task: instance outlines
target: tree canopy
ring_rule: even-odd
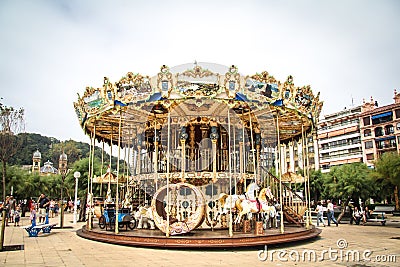
[[[346,201],[352,199],[356,201],[360,198],[364,200],[368,199],[374,191],[374,182],[370,175],[371,170],[363,163],[352,163],[339,166],[332,167],[329,173],[327,173],[324,180],[325,188],[325,195],[339,200]]]
[[[375,170],[372,176],[377,181],[382,184],[382,187],[390,187],[394,193],[394,195],[396,206],[397,211],[400,209],[399,204],[399,200],[398,191],[400,184],[400,156],[396,153],[384,153],[375,163]]]

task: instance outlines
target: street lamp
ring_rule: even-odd
[[[67,174],[67,156],[63,151],[59,159],[59,171],[61,175],[62,179],[61,188],[61,197],[59,206],[60,208],[61,213],[60,214],[60,226],[61,230],[63,228],[64,220],[64,211],[63,192],[65,178]]]
[[[76,182],[75,185],[75,191],[74,208],[74,216],[73,223],[76,224],[77,222],[77,199],[78,183],[78,179],[79,179],[81,175],[79,171],[78,171],[74,173],[75,181]]]

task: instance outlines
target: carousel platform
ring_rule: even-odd
[[[282,235],[279,229],[266,229],[262,235],[256,235],[254,231],[250,233],[234,232],[233,237],[229,237],[227,229],[218,230],[202,229],[196,229],[185,235],[166,237],[165,234],[158,230],[136,229],[127,231],[122,230],[117,234],[112,231],[107,231],[94,227],[91,231],[84,226],[77,231],[77,235],[84,238],[101,242],[130,246],[135,246],[161,248],[187,249],[188,248],[219,248],[263,246],[264,245],[279,244],[316,238],[321,233],[321,229],[315,228],[313,225],[309,230],[303,227],[293,226],[285,226],[285,231]]]

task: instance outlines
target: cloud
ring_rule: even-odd
[[[163,63],[172,66],[195,61],[205,61],[238,66],[241,73],[252,74],[266,70],[280,80],[285,80],[288,75],[293,75],[297,86],[310,84],[315,92],[321,91],[321,99],[325,102],[323,112],[328,113],[338,111],[351,103],[360,104],[362,99],[372,96],[383,104],[391,104],[393,91],[400,83],[398,72],[400,61],[399,43],[400,5],[395,1],[179,1],[0,1],[0,33],[2,37],[0,44],[0,69],[1,95],[7,104],[26,108],[27,130],[62,139],[88,140],[79,126],[72,104],[77,98],[76,93],[83,93],[86,86],[101,86],[104,75],[115,81],[130,71],[152,76],[156,74]]]

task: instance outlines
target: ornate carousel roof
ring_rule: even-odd
[[[200,114],[205,114],[209,117],[225,120],[221,115],[228,109],[234,111],[240,123],[246,124],[258,122],[258,127],[265,126],[264,133],[275,133],[276,129],[268,129],[278,121],[279,127],[280,140],[284,142],[301,136],[302,131],[310,131],[315,124],[322,107],[322,103],[319,99],[319,93],[314,95],[309,85],[300,87],[295,86],[292,75],[283,82],[277,80],[266,71],[252,75],[241,75],[235,65],[228,67],[216,64],[195,62],[194,64],[185,64],[170,68],[165,65],[161,66],[159,73],[152,77],[135,73],[129,72],[117,82],[111,82],[106,76],[101,88],[87,87],[82,97],[78,93],[78,100],[73,104],[80,123],[86,133],[95,133],[97,139],[115,143],[120,135],[122,146],[131,143],[136,136],[138,127],[153,127],[153,122],[162,124],[167,118],[169,113],[173,113],[172,120],[178,123],[184,118],[193,120],[197,118],[204,119]],[[119,135],[119,125],[121,125],[121,134]]]

